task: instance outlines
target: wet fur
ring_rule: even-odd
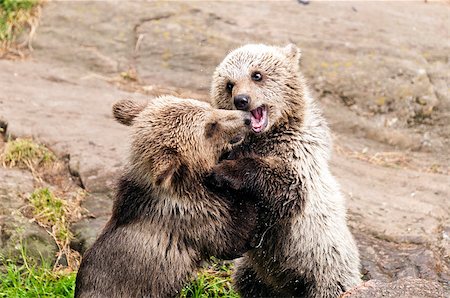
[[[250,242],[256,222],[257,211],[253,200],[232,190],[221,188],[220,192],[213,193],[206,189],[202,182],[205,175],[217,161],[223,149],[229,146],[228,141],[237,133],[245,130],[243,112],[225,113],[212,109],[209,105],[192,100],[182,100],[171,97],[163,97],[152,101],[148,106],[127,101],[120,102],[114,106],[114,113],[117,120],[132,126],[134,133],[130,162],[118,182],[112,216],[93,246],[85,253],[77,276],[75,297],[173,297],[178,295],[186,282],[191,278],[202,261],[209,260],[210,255],[229,260],[238,257],[250,248]],[[213,131],[207,130],[211,123],[216,123]],[[203,155],[194,154],[201,147]],[[178,119],[176,123],[170,123],[173,119]]]
[[[243,297],[286,297],[335,298],[360,282],[359,255],[355,242],[347,226],[345,203],[339,187],[328,166],[331,145],[329,127],[309,93],[305,82],[299,70],[300,53],[293,44],[284,48],[261,45],[247,45],[230,53],[216,69],[211,90],[213,106],[225,109],[234,109],[232,97],[238,94],[249,94],[252,100],[249,111],[265,103],[269,109],[269,126],[265,133],[251,137],[243,144],[233,151],[231,160],[225,160],[215,167],[208,177],[210,183],[254,194],[266,207],[262,210],[258,224],[257,245],[236,263],[235,287]],[[264,78],[261,82],[252,82],[249,78],[251,73],[256,70],[260,71]],[[223,88],[229,80],[235,84],[231,94]]]

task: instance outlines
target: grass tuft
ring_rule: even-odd
[[[75,284],[76,273],[68,271],[53,271],[51,265],[44,262],[36,262],[27,256],[25,248],[21,247],[21,257],[17,260],[8,259],[0,254],[0,297],[73,297]]]
[[[23,139],[19,138],[7,142],[3,153],[0,158],[4,167],[12,167],[27,168],[33,171],[35,167],[48,165],[55,161],[56,159],[55,155],[48,149],[44,145],[37,144],[30,139]]]
[[[33,217],[39,225],[45,228],[54,239],[59,249],[56,262],[55,261],[54,269],[61,268],[67,266],[70,270],[74,270],[78,268],[81,255],[70,247],[70,243],[74,236],[70,229],[70,223],[77,208],[79,202],[67,201],[58,197],[48,188],[38,188],[30,196],[29,201],[32,208]],[[66,265],[61,265],[59,260],[65,260]]]
[[[10,51],[14,47],[20,48],[26,46],[31,50],[31,41],[36,30],[40,14],[40,8],[41,0],[0,0],[0,56]],[[27,28],[28,34],[22,44],[18,45],[16,43],[18,38]]]
[[[202,270],[198,273],[197,278],[184,288],[183,289],[180,296],[182,298],[204,298],[211,297],[216,298],[220,297],[233,298],[239,298],[239,296],[232,288],[231,278],[232,268],[232,264],[221,262],[213,258],[213,263],[209,267]]]
[[[56,196],[47,188],[41,188],[34,191],[31,195],[29,200],[33,208],[33,217],[42,225],[51,229],[55,237],[59,242],[68,243],[72,238],[72,234],[69,229],[69,224],[67,221],[67,206],[66,201]]]

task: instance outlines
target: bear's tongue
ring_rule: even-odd
[[[266,127],[267,123],[267,112],[265,106],[262,106],[250,111],[251,115],[251,122],[252,130],[257,133],[260,132]]]

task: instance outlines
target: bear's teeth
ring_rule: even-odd
[[[267,111],[265,106],[261,106],[251,111],[251,122],[252,130],[257,133],[261,132],[264,130],[267,125]]]
[[[258,107],[257,109],[251,111],[252,116],[258,121],[260,121],[263,116],[263,109],[262,107]]]

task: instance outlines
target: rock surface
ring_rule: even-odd
[[[115,100],[126,97],[139,98],[162,93],[170,93],[206,99],[213,70],[229,50],[243,43],[260,42],[275,44],[295,43],[302,48],[302,68],[335,133],[336,150],[332,162],[332,168],[348,198],[349,222],[360,246],[365,277],[390,282],[407,276],[437,281],[449,289],[450,217],[448,168],[450,159],[450,103],[448,78],[450,45],[448,30],[450,7],[447,3],[402,2],[386,5],[370,2],[311,3],[307,7],[294,1],[279,3],[263,2],[191,2],[187,3],[155,2],[49,2],[44,8],[41,24],[36,35],[32,57],[25,61],[0,61],[0,123],[8,122],[8,133],[17,136],[32,136],[47,144],[61,156],[69,154],[71,174],[80,176],[82,184],[91,194],[83,204],[96,217],[87,218],[73,226],[79,237],[75,246],[84,251],[107,219],[111,204],[108,198],[117,173],[126,161],[129,131],[112,120],[111,105]]]
[[[92,245],[110,217],[112,206],[112,199],[105,194],[89,194],[85,199],[81,206],[89,211],[89,215],[85,218],[73,224],[71,228],[74,233],[75,238],[71,245],[73,248],[82,253]]]
[[[14,169],[7,169],[0,167],[0,255],[13,258],[21,255],[21,246],[25,247],[27,255],[37,260],[41,260],[41,257],[51,264],[55,258],[58,249],[52,237],[48,234],[44,228],[40,227],[37,223],[32,221],[21,213],[21,210],[27,205],[26,200],[27,196],[33,191],[33,178],[31,174],[25,171]]]
[[[373,280],[366,282],[362,285],[355,288],[341,296],[343,298],[375,298],[379,297],[392,298],[444,298],[445,294],[443,288],[439,283],[427,281],[428,280],[409,278],[404,278],[390,283],[386,283],[375,280]]]

